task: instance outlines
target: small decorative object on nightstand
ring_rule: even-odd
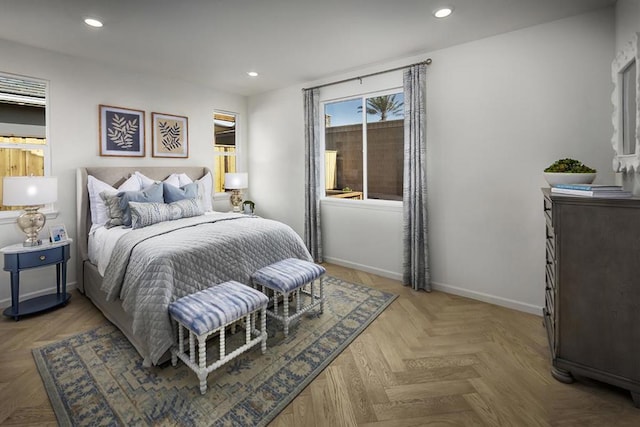
[[[255,214],[255,204],[253,201],[249,200],[245,200],[242,204],[243,209],[243,213],[246,214],[250,215]]]
[[[19,321],[20,316],[32,314],[51,309],[55,307],[66,305],[71,296],[66,291],[66,264],[70,256],[70,248],[71,238],[59,243],[53,243],[43,242],[40,246],[26,247],[21,243],[5,247],[0,250],[4,255],[4,270],[11,272],[11,297],[12,305],[4,310],[3,314]],[[45,266],[56,265],[56,293],[41,296],[19,302],[19,275],[22,270]]]

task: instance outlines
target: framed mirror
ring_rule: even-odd
[[[640,172],[640,134],[638,126],[640,125],[640,112],[638,108],[638,96],[640,92],[638,68],[640,58],[638,54],[638,38],[640,33],[636,33],[631,41],[626,44],[623,50],[619,52],[612,64],[612,77],[614,85],[614,91],[612,95],[613,111],[612,121],[614,130],[612,139],[612,143],[615,153],[613,161],[613,168],[615,172]]]

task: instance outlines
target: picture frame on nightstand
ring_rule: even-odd
[[[59,224],[57,225],[53,225],[49,227],[50,237],[50,241],[53,243],[58,243],[63,242],[68,240],[68,235],[64,224]]]

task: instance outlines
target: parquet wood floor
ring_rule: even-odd
[[[640,410],[633,407],[629,392],[587,379],[568,385],[554,381],[549,372],[550,365],[545,333],[540,317],[440,292],[415,292],[392,280],[335,265],[326,265],[330,275],[401,295],[272,422],[270,426],[371,426],[640,426]],[[31,354],[31,349],[92,328],[104,322],[104,318],[86,298],[74,291],[69,306],[15,322],[7,318],[0,319],[0,426],[56,425],[55,417]]]

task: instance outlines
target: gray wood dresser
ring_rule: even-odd
[[[574,375],[588,377],[629,390],[636,407],[640,407],[640,198],[622,199],[608,199],[552,195],[549,188],[544,188],[544,213],[546,221],[546,281],[544,317],[552,360],[551,375],[561,382],[571,383]]]

